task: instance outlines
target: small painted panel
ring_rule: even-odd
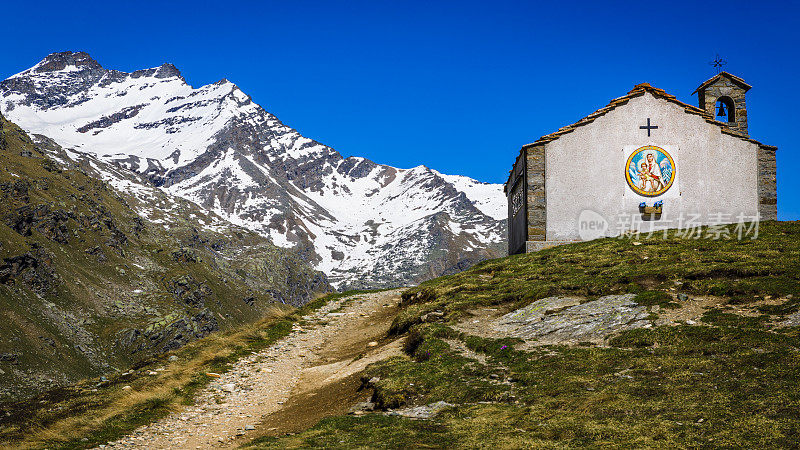
[[[523,203],[523,194],[521,186],[524,184],[520,182],[514,187],[511,198],[512,210],[513,215],[515,215],[522,209]]]
[[[634,151],[628,159],[626,166],[626,180],[630,187],[638,194],[651,197],[663,194],[672,186],[675,178],[675,165],[673,159],[666,150],[656,146],[643,146]]]

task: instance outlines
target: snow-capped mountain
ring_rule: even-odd
[[[0,82],[0,111],[31,134],[47,135],[63,147],[93,155],[146,176],[156,187],[204,206],[233,223],[269,236],[277,246],[295,247],[339,288],[372,287],[411,284],[439,275],[459,271],[476,262],[504,254],[506,207],[501,185],[481,183],[463,176],[445,175],[423,166],[403,170],[356,157],[345,158],[333,149],[300,135],[254,102],[234,84],[225,80],[195,89],[186,83],[177,68],[170,64],[129,73],[106,69],[84,52],[53,53],[32,68]]]

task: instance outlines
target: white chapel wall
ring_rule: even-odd
[[[590,123],[549,143],[545,146],[547,225],[547,240],[579,240],[578,219],[583,210],[591,210],[603,217],[608,224],[607,236],[618,235],[621,230],[632,225],[642,230],[684,227],[690,222],[706,224],[722,221],[729,223],[737,222],[740,215],[755,217],[758,210],[757,183],[757,144],[722,133],[718,126],[706,122],[702,117],[684,112],[682,107],[645,93]],[[674,159],[676,179],[668,191],[656,197],[647,197],[636,193],[629,186],[625,177],[627,159],[631,151],[644,145],[654,145],[666,149]],[[643,201],[649,205],[663,199],[663,211],[660,220],[643,222],[638,205]],[[651,137],[639,126],[647,124],[647,118],[659,128],[651,131]]]

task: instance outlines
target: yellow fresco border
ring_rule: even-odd
[[[672,157],[667,151],[660,147],[652,145],[646,145],[639,148],[632,152],[627,161],[625,167],[625,177],[628,184],[632,190],[640,195],[648,197],[653,197],[658,196],[668,191],[676,178],[677,170],[676,166]],[[633,158],[640,153],[647,150],[654,150],[662,153],[669,159],[672,169],[672,175],[668,184],[661,190],[654,192],[645,192],[638,188],[631,180],[629,172],[630,165]]]

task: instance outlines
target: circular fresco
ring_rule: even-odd
[[[628,159],[626,166],[626,179],[630,187],[638,194],[651,197],[660,195],[667,191],[673,183],[675,176],[675,167],[673,159],[666,150],[656,146],[643,146],[634,151]]]

